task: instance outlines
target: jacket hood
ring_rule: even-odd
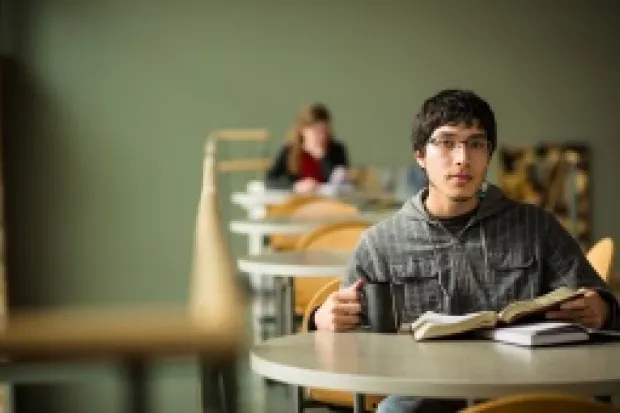
[[[482,191],[480,195],[481,199],[476,217],[476,220],[478,220],[494,215],[510,205],[514,202],[505,196],[501,189],[496,186],[491,184],[487,184],[486,189]],[[428,188],[423,188],[405,203],[398,214],[402,214],[412,219],[426,221],[433,221],[433,217],[430,217],[424,205],[424,201],[428,193]]]

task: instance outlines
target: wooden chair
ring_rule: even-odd
[[[335,216],[349,216],[358,214],[359,210],[355,206],[332,199],[314,195],[295,195],[283,204],[271,207],[267,212],[267,217],[289,217],[293,218],[308,219]],[[276,250],[284,251],[289,250],[294,250],[297,243],[299,242],[300,236],[277,234],[272,234],[270,238],[270,247]]]
[[[217,140],[226,137],[244,137],[249,138],[256,137],[254,131],[247,132],[246,136],[240,131],[226,133],[219,131],[208,136],[206,140],[201,191],[197,210],[191,280],[190,287],[190,313],[195,317],[199,318],[213,314],[219,308],[224,308],[223,303],[229,302],[242,303],[244,297],[239,296],[237,274],[226,233],[222,227],[222,216],[217,187],[217,174],[222,164],[216,160]],[[244,166],[239,165],[224,169],[229,171],[248,170]],[[219,291],[215,296],[213,291]]]
[[[609,280],[614,257],[614,240],[608,237],[600,239],[587,253],[587,259],[602,279],[607,283],[611,280]]]
[[[371,166],[361,166],[359,167],[351,167],[349,173],[349,177],[359,191],[366,193],[378,193],[382,192],[381,178],[379,168]]]
[[[209,210],[205,212],[201,211],[205,216],[213,215],[217,223],[212,225],[218,226],[216,230],[207,230],[221,232],[220,228],[222,219],[219,195],[222,191],[222,187],[218,187],[218,175],[223,173],[252,172],[263,172],[269,168],[271,162],[270,158],[247,158],[223,159],[216,153],[221,151],[220,146],[224,143],[236,143],[245,142],[265,145],[271,136],[267,129],[219,129],[211,132],[207,135],[203,177],[203,183],[201,203],[208,205]],[[212,231],[209,236],[220,238],[209,240],[202,249],[212,249],[211,242],[220,243],[229,249],[228,240],[224,239],[222,234],[218,235]],[[245,287],[250,290],[249,281]],[[195,254],[200,254],[198,249]],[[203,199],[208,196],[207,200]]]
[[[461,413],[544,413],[551,412],[574,413],[618,413],[620,410],[616,409],[611,405],[598,402],[587,398],[560,394],[523,394],[525,395],[508,396],[481,403],[465,409],[461,410]]]
[[[296,245],[295,249],[299,251],[307,251],[314,250],[325,251],[350,252],[355,248],[363,231],[371,225],[367,222],[359,221],[345,221],[322,226],[301,237]],[[327,275],[324,277],[294,277],[294,286],[295,314],[302,315],[307,308],[311,300],[322,287],[327,283],[338,278],[333,275]]]
[[[296,250],[320,250],[341,251],[345,252],[352,251],[359,241],[362,232],[370,226],[368,222],[354,221],[330,224],[323,226],[302,237],[297,245]],[[313,309],[321,305],[328,297],[332,293],[338,290],[340,286],[340,279],[332,276],[324,277],[295,277],[295,312],[303,314],[301,331],[308,331],[308,320]],[[310,404],[325,404],[342,407],[353,407],[354,394],[349,393],[323,389],[307,388],[305,394],[305,400]],[[366,396],[366,411],[372,412],[384,396]]]
[[[307,388],[304,394],[304,400],[303,404],[308,407],[317,404],[324,404],[341,407],[353,407],[354,395],[351,393],[329,390],[311,388]],[[313,309],[321,305],[332,293],[337,291],[340,287],[340,279],[333,279],[323,285],[314,295],[309,302],[307,307],[304,312],[301,330],[303,332],[308,332],[308,327],[309,319]],[[365,412],[375,412],[378,403],[386,396],[372,395],[367,395],[365,399]]]
[[[206,139],[216,145],[222,142],[249,142],[265,144],[270,139],[270,132],[264,129],[222,129],[211,132]],[[216,161],[216,171],[221,172],[261,171],[267,170],[271,163],[271,159],[267,157],[261,158],[234,159],[222,160]]]

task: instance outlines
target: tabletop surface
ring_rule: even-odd
[[[323,251],[286,251],[284,252],[271,252],[260,254],[246,256],[238,259],[238,266],[241,271],[268,275],[285,276],[319,276],[332,275],[339,276],[345,273],[351,253]]]
[[[235,204],[239,205],[245,208],[263,207],[269,205],[276,205],[284,203],[296,194],[288,190],[275,190],[269,189],[264,191],[248,192],[235,192],[231,194],[231,201]],[[396,202],[394,194],[385,192],[373,193],[368,193],[356,191],[351,193],[336,196],[332,195],[323,195],[331,198],[338,199],[347,202],[361,203],[375,201]]]
[[[484,340],[451,340],[416,342],[411,336],[404,334],[395,335],[360,332],[339,333],[317,332],[275,338],[255,346],[250,354],[253,371],[264,376],[291,384],[373,394],[396,394],[435,397],[495,397],[501,395],[534,391],[556,391],[595,395],[616,394],[620,392],[620,342],[587,343],[541,348],[528,348]]]
[[[319,226],[332,223],[352,221],[364,221],[373,224],[388,218],[394,214],[393,210],[388,211],[374,212],[365,212],[354,215],[345,215],[327,216],[319,218],[302,218],[280,217],[253,219],[243,219],[231,221],[230,226],[231,231],[238,233],[256,233],[267,234],[271,233],[292,234],[304,233]]]
[[[231,194],[231,199],[233,203],[244,206],[260,206],[278,204],[282,203],[288,200],[293,194],[291,191],[283,190],[265,190],[267,191],[247,192],[235,192]]]
[[[203,319],[191,318],[187,308],[134,308],[132,309],[78,309],[26,313],[10,315],[0,335],[0,355],[16,361],[22,360],[102,358],[132,356],[143,358],[182,355],[205,355],[221,357],[233,356],[241,352],[242,336],[242,328],[229,317],[217,315]]]

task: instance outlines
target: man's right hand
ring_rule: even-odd
[[[318,330],[322,330],[340,332],[354,329],[360,322],[361,305],[360,302],[360,291],[364,284],[364,279],[358,279],[355,283],[348,287],[332,293],[316,312],[314,321]]]

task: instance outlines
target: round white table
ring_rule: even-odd
[[[284,203],[296,194],[289,190],[278,190],[268,189],[263,191],[249,192],[236,192],[231,194],[231,202],[241,207],[246,210],[249,218],[263,218],[265,214],[267,205],[279,205]],[[394,194],[386,193],[370,194],[358,192],[341,195],[330,195],[322,194],[324,196],[341,200],[345,202],[359,203],[364,204],[378,201],[389,202],[393,203],[397,201]]]
[[[231,198],[232,203],[240,206],[247,211],[249,218],[259,218],[264,216],[266,206],[271,205],[278,205],[284,203],[293,195],[293,191],[283,190],[264,190],[266,191],[248,192],[238,192],[232,193]]]
[[[294,276],[301,276],[306,277],[332,275],[342,275],[346,271],[346,267],[351,255],[350,253],[344,253],[325,251],[287,251],[283,252],[271,252],[255,255],[246,256],[238,259],[238,266],[240,270],[249,273],[289,277]]]
[[[596,396],[617,395],[620,391],[620,364],[617,360],[620,349],[620,342],[578,344],[543,348],[525,348],[484,340],[450,340],[417,342],[408,334],[395,335],[360,332],[340,333],[316,332],[274,338],[254,347],[251,353],[251,367],[257,373],[265,377],[297,386],[314,387],[360,393],[446,398],[492,398],[510,394],[534,392],[557,392]],[[364,398],[357,396],[356,409]]]
[[[276,311],[276,330],[281,335],[294,333],[295,327],[295,313],[294,290],[293,281],[295,277],[309,277],[344,276],[351,253],[323,251],[287,251],[285,252],[272,252],[242,257],[237,262],[239,269],[249,274],[268,275],[274,276]]]
[[[328,216],[314,219],[306,218],[306,219],[286,217],[234,220],[230,222],[230,230],[234,233],[247,235],[249,239],[249,246],[248,253],[254,255],[262,252],[262,244],[264,235],[276,234],[294,235],[307,233],[320,226],[332,223],[351,221],[365,221],[373,224],[389,217],[394,214],[395,210],[389,210],[384,212],[370,212],[353,215],[348,215]]]

